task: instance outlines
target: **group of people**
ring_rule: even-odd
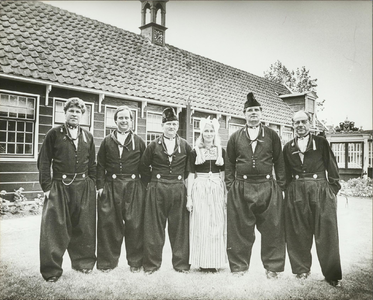
[[[262,107],[253,94],[249,93],[243,109],[247,126],[231,134],[225,151],[221,145],[218,120],[207,118],[200,121],[200,134],[193,148],[177,134],[179,127],[178,116],[170,106],[162,112],[163,134],[148,144],[132,131],[133,114],[127,106],[118,107],[113,117],[117,128],[102,140],[96,159],[93,135],[78,125],[85,110],[84,102],[78,98],[70,98],[64,106],[66,123],[53,129],[47,133],[39,154],[38,163],[41,186],[45,194],[40,237],[40,272],[47,282],[56,282],[62,274],[62,258],[67,248],[73,269],[85,273],[90,273],[97,261],[97,269],[107,273],[117,267],[124,238],[128,263],[131,272],[140,272],[142,268],[146,274],[152,274],[161,267],[166,225],[172,251],[172,264],[175,271],[187,273],[192,265],[204,272],[216,272],[228,262],[231,272],[239,276],[248,271],[256,227],[261,234],[261,257],[267,278],[274,279],[284,270],[286,246],[293,273],[300,279],[306,279],[310,275],[312,242],[314,237],[321,270],[327,282],[337,287],[342,277],[340,260],[336,208],[336,195],[340,189],[338,170],[335,158],[326,139],[310,134],[311,116],[303,111],[296,112],[292,118],[296,137],[283,147],[277,132],[262,124]],[[97,200],[97,258],[96,253],[96,196]]]

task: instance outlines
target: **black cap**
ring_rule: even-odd
[[[164,109],[162,113],[162,123],[165,123],[171,121],[178,121],[178,118],[173,108],[172,107],[168,107]]]
[[[261,106],[261,105],[256,99],[253,93],[251,92],[250,91],[247,95],[247,100],[244,105],[244,113],[248,107],[250,107]]]

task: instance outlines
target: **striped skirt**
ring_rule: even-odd
[[[195,267],[208,268],[221,268],[227,263],[226,244],[226,217],[225,198],[226,196],[224,183],[220,178],[219,173],[208,174],[204,173],[197,173],[192,189],[191,195],[193,203],[193,209],[190,215],[190,264]]]

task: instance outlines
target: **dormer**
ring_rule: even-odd
[[[165,26],[166,4],[169,0],[141,0],[141,35],[147,38],[154,44],[161,46],[165,46],[165,32],[167,28]],[[160,25],[158,22],[160,18]],[[150,18],[146,17],[150,16]]]

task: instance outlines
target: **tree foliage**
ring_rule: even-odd
[[[278,83],[282,84],[289,88],[291,91],[296,92],[302,93],[303,92],[312,91],[316,92],[317,83],[316,85],[317,79],[312,79],[309,73],[310,71],[303,66],[295,71],[287,69],[285,65],[284,65],[278,60],[273,64],[271,64],[269,70],[264,72],[264,77],[269,80]]]

